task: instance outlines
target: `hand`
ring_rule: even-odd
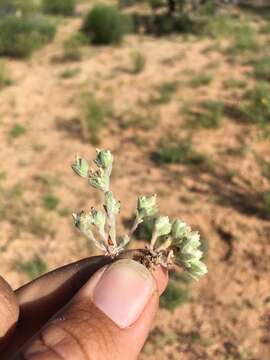
[[[159,267],[152,274],[142,265],[132,260],[122,259],[112,263],[108,257],[92,257],[66,266],[49,273],[35,280],[13,292],[6,282],[0,277],[0,359],[5,360],[13,359],[36,360],[82,360],[86,359],[101,360],[127,360],[136,359],[151,328],[158,305],[159,296],[167,285],[167,272]]]

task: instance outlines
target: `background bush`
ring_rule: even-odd
[[[21,58],[28,57],[35,50],[51,41],[54,37],[56,30],[56,26],[47,20],[39,17],[28,18],[12,16],[8,16],[0,19],[0,56],[8,56]]]
[[[156,151],[152,152],[152,158],[155,163],[159,165],[178,163],[179,164],[191,164],[195,165],[204,164],[205,160],[204,156],[199,153],[195,150],[194,150],[192,141],[190,138],[187,138],[176,141],[172,139],[168,140],[169,139],[163,139],[157,147]]]
[[[38,2],[34,0],[0,0],[0,17],[9,15],[13,15],[17,12],[19,12],[23,15],[27,14],[32,13],[37,10],[38,6]]]
[[[48,13],[46,14],[61,15],[68,16],[73,15],[75,10],[76,0],[43,0],[42,5],[43,12]]]
[[[103,128],[105,124],[106,108],[105,104],[104,104],[96,98],[90,93],[82,93],[82,114],[80,120],[82,133],[84,140],[89,141],[94,145],[98,145],[100,142],[100,132],[102,128]]]
[[[177,285],[174,281],[170,280],[167,287],[165,291],[162,295],[160,299],[160,306],[168,310],[173,310],[179,306],[189,301],[189,297],[187,289]]]
[[[63,48],[64,48],[63,60],[68,61],[77,61],[81,60],[82,56],[82,51],[81,46],[86,45],[88,41],[87,40],[85,36],[82,32],[77,32],[74,34],[65,41],[64,44]]]
[[[6,65],[1,59],[0,64],[0,91],[3,88],[12,84],[12,82],[9,77],[8,74],[7,67],[6,69]]]
[[[134,74],[138,74],[142,72],[144,70],[146,61],[145,58],[142,53],[141,53],[137,51],[133,51],[131,54],[132,67],[132,71]]]
[[[131,27],[131,22],[129,17],[122,14],[118,8],[114,6],[102,4],[100,4],[93,7],[87,15],[83,25],[83,30],[94,44],[106,44],[119,43],[122,39],[125,34],[130,31]]]
[[[246,104],[242,105],[240,109],[242,111],[242,115],[245,120],[254,123],[267,124],[270,120],[270,84],[262,82],[257,84],[253,89],[247,91],[245,95],[246,100]]]

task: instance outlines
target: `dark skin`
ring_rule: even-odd
[[[153,274],[156,284],[156,290],[140,316],[132,325],[125,329],[120,328],[90,301],[91,300],[80,291],[91,282],[91,277],[100,269],[113,261],[108,257],[100,256],[88,258],[55,270],[37,279],[14,291],[10,287],[4,279],[0,277],[0,356],[1,360],[10,359],[45,360],[72,359],[80,360],[89,359],[101,360],[114,359],[136,359],[151,328],[154,317],[158,307],[159,296],[167,286],[167,272],[161,268],[156,268]],[[61,323],[54,320],[61,318]]]

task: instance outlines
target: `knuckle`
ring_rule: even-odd
[[[73,303],[72,305],[66,313],[64,319],[55,320],[54,324],[65,328],[69,335],[73,336],[78,345],[83,352],[86,360],[96,360],[119,359],[118,345],[116,339],[115,327],[111,321],[98,309],[91,303],[90,304],[88,298],[77,303]]]
[[[88,360],[83,351],[81,345],[73,334],[63,327],[56,324],[51,324],[50,326],[39,333],[37,338],[34,341],[24,353],[24,359],[29,360],[37,360],[41,359],[56,360],[63,360],[74,359],[74,354],[77,354],[75,359],[82,360]]]
[[[24,354],[24,359],[29,360],[37,360],[41,359],[56,360],[100,360],[121,359],[117,338],[115,326],[105,315],[87,300],[78,303],[74,303],[63,313],[50,322],[49,326],[42,331]],[[37,356],[42,352],[42,357]]]
[[[49,326],[42,331],[39,336],[24,354],[25,360],[37,360],[41,359],[56,360],[99,360],[120,359],[115,333],[115,327],[102,312],[90,304],[89,301],[74,304],[62,314],[50,322]],[[42,357],[37,356],[42,353]]]

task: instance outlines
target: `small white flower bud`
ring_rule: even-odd
[[[113,161],[113,157],[110,151],[108,150],[102,150],[96,149],[97,155],[95,162],[98,167],[103,169],[107,174],[108,175],[110,175],[112,168]]]
[[[116,215],[119,213],[120,209],[120,202],[114,198],[113,193],[109,191],[105,193],[105,201],[106,211],[110,214]]]
[[[171,224],[168,216],[161,216],[157,218],[154,226],[154,230],[156,234],[158,237],[161,236],[169,234],[171,230],[172,225]]]
[[[99,168],[98,170],[94,172],[90,172],[89,177],[89,179],[90,185],[97,189],[102,191],[104,192],[108,191],[109,185],[109,177],[104,171],[102,168]]]
[[[153,195],[148,197],[144,196],[140,196],[138,199],[137,204],[137,212],[138,218],[142,219],[145,217],[149,216],[153,216],[157,211],[156,198],[156,194]]]
[[[186,223],[178,219],[174,221],[172,225],[172,229],[171,234],[173,239],[178,240],[183,240],[184,236],[185,238],[190,231],[190,228]]]
[[[98,210],[94,208],[92,208],[91,211],[92,220],[92,224],[96,226],[99,230],[102,234],[103,233],[105,228],[106,218],[105,213],[100,210]]]
[[[73,216],[74,222],[76,227],[83,233],[86,234],[87,232],[90,228],[92,222],[92,218],[91,214],[90,214],[83,211],[77,213],[74,213]]]
[[[82,177],[88,177],[89,167],[87,160],[76,155],[75,160],[76,161],[72,164],[72,168],[76,174]]]

